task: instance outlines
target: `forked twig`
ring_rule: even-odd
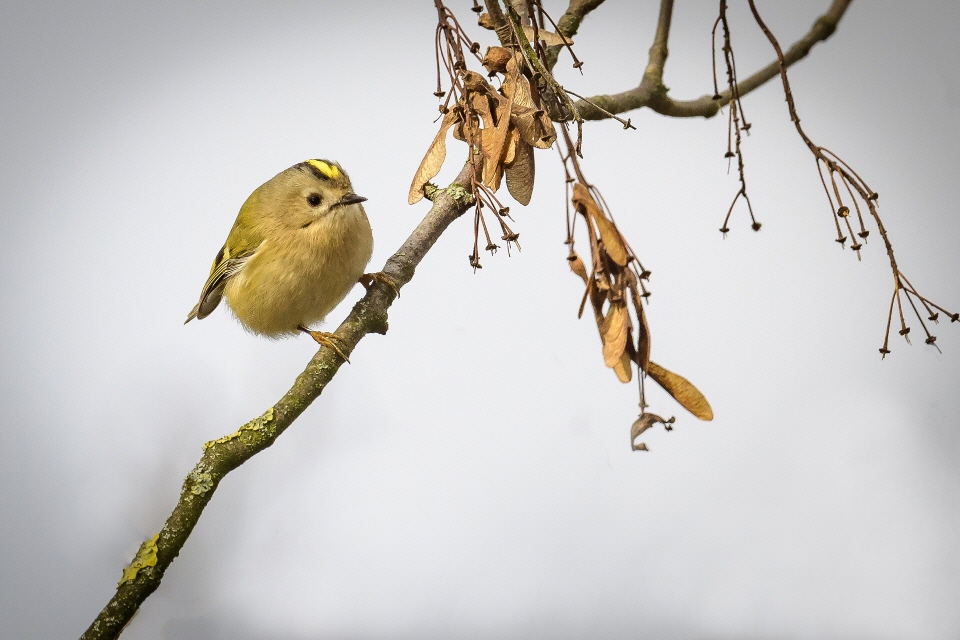
[[[879,350],[883,358],[889,353],[889,336],[892,325],[893,310],[896,305],[900,322],[899,334],[909,343],[910,329],[905,320],[902,299],[904,295],[927,337],[925,343],[936,347],[936,337],[931,334],[915,301],[920,300],[924,308],[930,313],[929,320],[936,322],[937,316],[930,308],[937,308],[951,316],[952,320],[960,319],[960,315],[948,312],[920,295],[908,282],[898,266],[891,241],[880,217],[878,209],[878,194],[843,160],[833,152],[814,143],[801,126],[787,72],[787,63],[778,41],[761,17],[753,0],[747,0],[755,20],[775,50],[779,66],[779,71],[791,120],[801,138],[815,158],[818,170],[837,230],[836,242],[843,248],[847,238],[843,233],[844,226],[852,238],[855,231],[849,221],[850,209],[843,201],[841,192],[837,184],[839,178],[855,206],[861,229],[855,234],[865,242],[869,232],[864,226],[859,203],[866,206],[884,243],[893,277],[894,287],[883,345]],[[851,247],[860,257],[861,243],[854,241]]]

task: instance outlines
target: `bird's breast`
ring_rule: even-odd
[[[356,204],[335,210],[305,227],[280,231],[265,240],[239,273],[229,282],[224,292],[227,302],[241,323],[253,332],[275,337],[296,333],[298,325],[307,326],[323,319],[346,295],[358,281],[371,256],[373,243],[371,230],[363,210]]]

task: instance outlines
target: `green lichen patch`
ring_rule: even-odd
[[[423,187],[423,191],[426,198],[431,201],[434,201],[438,193],[443,191],[437,185],[431,182],[427,182]]]
[[[190,492],[195,495],[202,495],[214,487],[213,475],[206,468],[201,461],[189,474],[187,480],[190,487]]]
[[[445,190],[447,194],[457,201],[463,204],[470,204],[473,200],[472,194],[462,184],[454,182]]]
[[[241,436],[243,431],[259,431],[274,428],[274,411],[272,407],[263,414],[240,427],[236,432],[209,442],[204,444],[204,451],[217,444],[221,444],[229,441]]]

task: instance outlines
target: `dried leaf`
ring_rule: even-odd
[[[611,303],[615,301],[626,305],[626,275],[627,271],[614,264],[610,265],[610,275],[614,278],[609,296]]]
[[[535,37],[542,41],[548,46],[569,45],[573,45],[573,40],[552,32],[540,29],[535,33],[533,27],[525,24],[522,28],[528,40],[532,43]]]
[[[585,265],[579,255],[572,251],[569,257],[568,255],[568,262],[572,271],[576,274],[581,277],[585,285],[588,285],[589,280]]]
[[[588,224],[587,229],[591,254],[592,268],[585,297],[589,297],[598,328],[602,334],[603,315],[602,311],[604,303],[607,299],[609,288],[605,273],[601,271],[603,265],[600,259],[600,251],[595,228]],[[582,314],[583,305],[581,302],[581,311],[578,317]]]
[[[636,438],[645,431],[658,423],[663,424],[668,430],[671,429],[671,425],[674,421],[673,417],[667,420],[665,420],[658,415],[650,413],[642,413],[632,425],[630,437],[631,446],[634,451],[640,450],[644,451],[648,450],[644,443],[635,443]]]
[[[464,130],[466,122],[460,121],[453,128],[453,135],[456,140],[465,142],[466,138]]]
[[[603,320],[604,316],[603,311],[604,304],[610,297],[610,287],[606,275],[598,270],[597,263],[595,262],[592,282],[593,286],[591,292],[591,303],[593,307],[595,315],[598,319],[598,325],[602,337],[603,333]]]
[[[553,122],[544,110],[536,112],[540,122],[541,135],[539,143],[534,145],[539,148],[547,149],[552,147],[557,138],[557,134]]]
[[[487,13],[482,13],[478,18],[478,25],[483,28],[491,30],[495,30],[495,24],[491,16]]]
[[[462,77],[465,91],[470,92],[488,93],[490,92],[495,93],[495,91],[487,81],[482,74],[468,70],[463,73]]]
[[[649,376],[667,391],[675,400],[696,417],[702,420],[708,421],[713,419],[713,412],[707,400],[703,395],[694,385],[684,378],[650,361],[647,372]]]
[[[580,182],[574,183],[573,194],[571,200],[578,212],[585,215],[589,213],[593,215],[592,210],[599,210],[599,209],[586,187]]]
[[[506,62],[505,79],[501,87],[501,92],[506,100],[509,104],[509,113],[512,114],[512,110],[514,106],[514,98],[518,85],[518,81],[521,76],[515,60],[512,56]],[[508,130],[505,150],[503,156],[504,165],[508,165],[515,161],[516,155],[517,145],[520,141],[520,137],[519,133],[511,121],[508,126]]]
[[[506,66],[506,79],[503,86],[504,93],[513,103],[513,113],[512,120],[513,124],[518,130],[522,139],[531,145],[540,148],[551,148],[557,136],[553,123],[543,109],[539,109],[532,97],[532,93],[528,79],[520,73],[520,69],[524,63],[518,57],[523,55],[518,52],[514,58]]]
[[[444,117],[440,129],[424,157],[412,181],[408,197],[408,204],[414,204],[424,197],[423,186],[438,174],[445,159],[446,149],[445,145],[447,131],[459,116],[455,111],[451,110]]]
[[[557,135],[552,122],[544,111],[528,107],[522,106],[515,101],[513,111],[513,123],[523,140],[529,144],[538,148],[547,149],[551,147],[556,139]]]
[[[602,330],[603,353],[605,365],[609,367],[616,367],[625,351],[628,331],[630,321],[626,306],[622,303],[611,303],[604,319]]]
[[[504,162],[505,166],[510,164],[515,161],[517,144],[520,142],[518,133],[514,127],[510,127],[506,144],[506,148],[504,154]]]
[[[597,275],[598,279],[603,280],[605,275],[601,272],[605,265],[601,262],[600,250],[600,246],[594,225],[586,224],[589,244],[590,244],[591,259],[594,272],[601,271]]]
[[[502,159],[502,153],[506,150],[496,129],[485,128],[480,131],[480,145],[482,158],[482,179],[485,185],[495,192],[499,189],[503,176],[504,169]]]
[[[507,81],[505,84],[505,94],[513,100],[517,106],[524,107],[535,111],[536,106],[532,98],[532,93],[530,87],[529,80],[523,75],[519,71],[525,63],[522,58],[522,54],[518,51],[513,59],[507,63],[506,69],[507,73]],[[514,82],[515,87],[507,91],[507,82]]]
[[[579,212],[594,219],[595,219],[600,238],[608,254],[613,261],[620,266],[626,266],[628,257],[627,251],[621,235],[612,221],[608,219],[590,194],[586,186],[577,181],[574,185],[574,193],[572,197],[572,201]]]
[[[483,121],[483,128],[480,132],[479,146],[484,157],[483,170],[483,182],[493,191],[498,191],[503,175],[505,154],[509,137],[511,108],[513,103],[499,94],[476,72],[467,72],[464,76],[464,85],[469,93],[470,105]]]
[[[505,168],[507,187],[513,198],[522,205],[528,205],[532,197],[535,178],[535,160],[532,146],[518,138],[514,146],[515,151],[512,161],[507,161]]]
[[[613,222],[604,216],[601,211],[599,216],[595,217],[600,236],[609,256],[614,262],[622,267],[627,265],[628,255],[622,237]]]
[[[632,361],[629,355],[625,352],[621,355],[620,359],[613,368],[619,380],[623,383],[627,383],[631,381],[632,377],[632,369],[631,365]]]
[[[479,144],[479,137],[481,129],[480,124],[480,119],[477,114],[471,111],[467,111],[466,107],[458,103],[458,107],[464,111],[452,128],[454,138],[467,143],[471,148]]]
[[[493,73],[498,72],[502,73],[507,71],[509,62],[513,61],[513,55],[509,50],[502,47],[489,47],[481,63],[489,72]]]

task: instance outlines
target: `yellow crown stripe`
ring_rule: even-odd
[[[339,179],[341,174],[337,166],[329,164],[322,160],[313,159],[305,161],[315,168],[328,178],[333,179]]]

